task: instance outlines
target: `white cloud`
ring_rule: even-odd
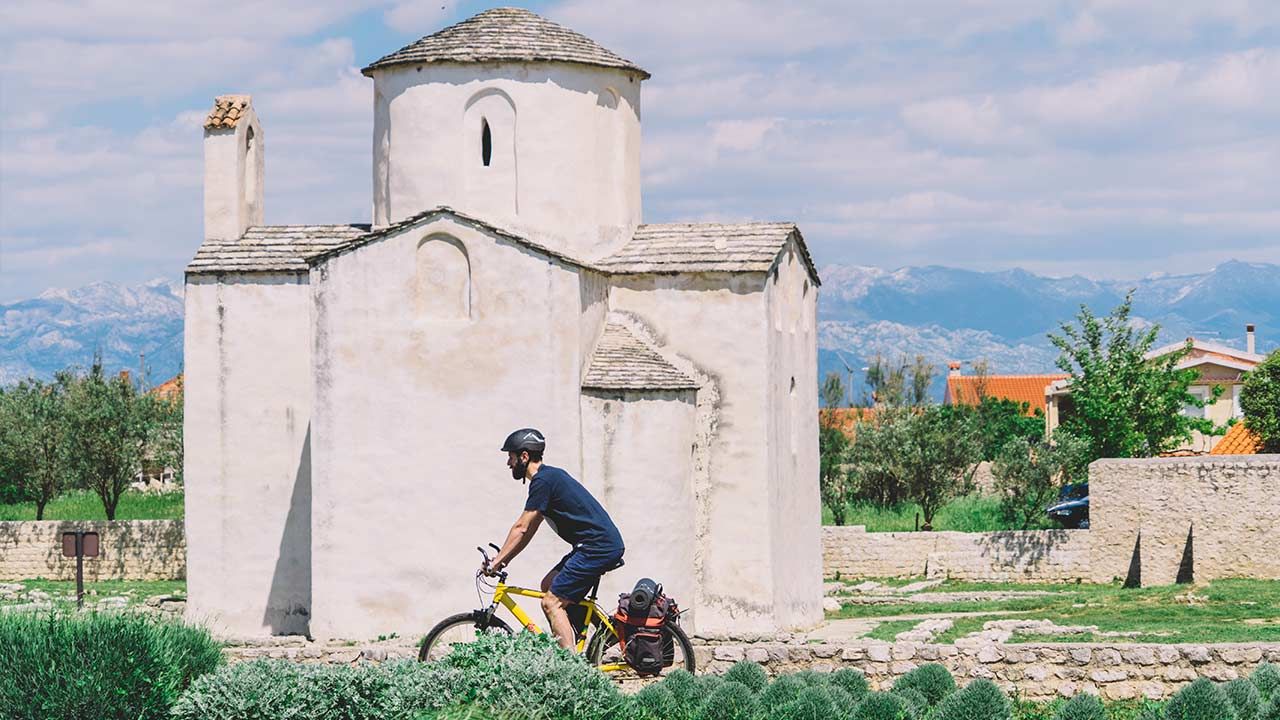
[[[750,119],[721,121],[709,123],[712,132],[711,143],[713,150],[746,151],[758,149],[764,141],[766,134],[777,126],[780,121],[776,118],[752,118]]]
[[[423,35],[433,32],[443,26],[454,15],[458,0],[403,0],[394,4],[383,16],[387,24],[399,32]]]

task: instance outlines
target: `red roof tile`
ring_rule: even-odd
[[[1262,447],[1261,439],[1254,433],[1247,428],[1243,422],[1236,422],[1211,450],[1210,455],[1233,455],[1256,454],[1260,452]]]

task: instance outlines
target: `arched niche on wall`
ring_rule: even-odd
[[[415,310],[419,318],[432,321],[465,321],[471,318],[472,305],[471,268],[468,254],[464,245],[458,239],[442,234],[433,234],[422,239],[417,246],[415,258]]]
[[[464,170],[467,196],[466,205],[478,211],[494,211],[510,215],[518,212],[518,177],[516,121],[516,106],[508,94],[498,88],[485,88],[472,95],[465,105],[463,117],[463,136],[461,166]]]

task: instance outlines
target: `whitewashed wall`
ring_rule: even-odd
[[[306,633],[309,619],[311,568],[310,514],[311,502],[311,447],[310,290],[304,275],[187,276],[184,363],[185,512],[188,553],[188,616],[234,634]]]
[[[522,509],[528,488],[511,477],[499,448],[508,431],[531,425],[548,436],[547,462],[581,476],[579,382],[582,360],[580,289],[576,270],[449,219],[441,219],[351,251],[314,269],[316,414],[314,433],[313,547],[313,634],[318,637],[366,637],[427,630],[443,616],[476,606],[473,575],[480,562],[475,546],[501,541]],[[446,319],[415,313],[415,298],[423,282],[453,284],[449,277],[423,276],[434,269],[447,273],[470,270],[470,317]],[[568,548],[547,526],[512,567],[513,580],[534,586]],[[441,234],[465,247],[467,262],[443,267],[415,262],[422,240]]]
[[[500,226],[518,229],[545,241],[549,246],[580,258],[598,257],[627,239],[641,217],[640,166],[640,79],[634,71],[544,62],[489,65],[436,63],[388,67],[373,71],[375,90],[373,160],[375,225],[386,225],[433,207],[446,205],[483,218]],[[481,119],[489,121],[494,147],[489,168],[481,160]]]

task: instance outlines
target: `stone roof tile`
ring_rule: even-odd
[[[631,240],[619,250],[597,262],[597,266],[608,272],[621,273],[737,272],[768,272],[790,238],[795,237],[802,257],[815,283],[819,282],[817,273],[796,224],[787,222],[754,222],[737,224],[697,223],[647,224],[638,226]]]
[[[335,225],[297,225],[257,226],[249,228],[241,238],[231,241],[205,240],[185,270],[190,274],[199,274],[233,272],[306,272],[309,266],[307,260],[312,255],[344,245],[368,233],[371,226],[358,224]]]
[[[251,95],[223,95],[215,98],[214,105],[203,124],[206,129],[229,128],[234,128],[251,103]]]
[[[626,324],[611,320],[606,325],[590,361],[582,387],[589,389],[612,390],[671,390],[696,389],[699,384],[686,374],[672,365],[655,350],[641,341]]]
[[[556,61],[622,69],[637,72],[646,80],[650,75],[633,63],[604,48],[590,39],[522,8],[493,8],[432,34],[377,60],[362,70],[368,76],[374,70],[394,65],[442,62],[473,63],[503,61]]]

